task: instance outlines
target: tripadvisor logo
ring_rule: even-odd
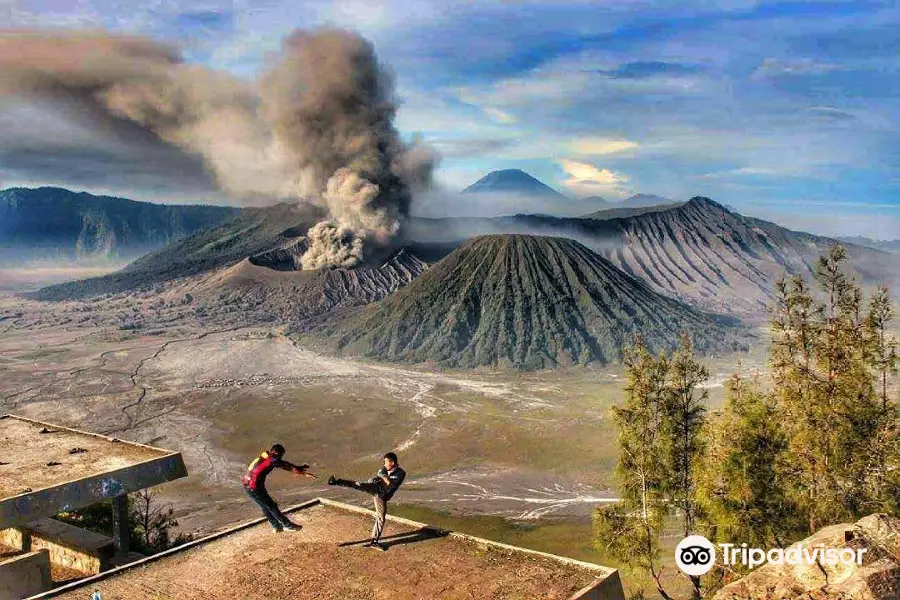
[[[683,539],[677,546],[675,550],[675,561],[680,570],[689,576],[700,576],[705,574],[714,566],[716,555],[716,548],[706,537],[699,535],[692,535]]]
[[[787,549],[775,548],[767,551],[759,548],[750,548],[747,544],[719,543],[723,564],[727,566],[742,565],[751,569],[766,563],[781,565],[816,565],[822,563],[828,566],[862,564],[867,548],[826,548],[823,543],[811,546],[794,545]],[[680,570],[689,576],[701,576],[710,571],[715,563],[717,554],[715,545],[702,535],[692,535],[683,539],[675,548],[675,561]]]

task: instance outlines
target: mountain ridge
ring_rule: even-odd
[[[578,218],[602,220],[631,217],[650,212],[659,212],[679,207],[683,203],[667,203],[667,204],[643,206],[641,207],[613,207],[605,208],[584,215]]]
[[[437,261],[472,236],[511,233],[570,237],[589,247],[626,272],[645,281],[658,293],[677,298],[708,312],[760,319],[774,300],[774,282],[783,275],[811,276],[816,262],[837,240],[789,230],[773,223],[738,214],[709,198],[695,197],[683,204],[655,211],[641,210],[641,214],[600,220],[539,215],[521,215],[493,218],[413,219],[407,224],[404,245],[427,252],[429,263]],[[296,258],[302,251],[304,231],[321,217],[320,210],[310,206],[278,205],[261,209],[246,209],[236,218],[212,228],[208,228],[134,261],[124,270],[108,276],[44,288],[35,294],[37,298],[54,300],[145,289],[159,283],[224,268],[245,260],[274,270],[296,270]],[[864,284],[885,283],[895,289],[899,282],[892,254],[848,244],[851,263]]]
[[[632,277],[581,244],[567,238],[510,234],[479,237],[469,240],[408,285],[383,300],[306,334],[324,341],[326,348],[341,353],[400,362],[427,362],[450,368],[500,367],[527,370],[619,361],[622,347],[639,334],[652,350],[671,349],[685,330],[691,334],[699,351],[733,350],[737,341],[730,333],[737,322],[706,315],[678,301],[655,293],[646,283]]]
[[[313,207],[282,203],[269,207],[243,209],[234,219],[199,231],[170,245],[140,257],[119,271],[105,276],[44,287],[32,296],[41,300],[77,299],[104,294],[151,288],[158,284],[230,266],[256,255],[263,255],[283,247],[288,241],[303,235],[321,216],[320,211]]]
[[[887,252],[896,253],[900,253],[900,239],[888,240],[878,240],[863,236],[840,236],[835,238],[843,242],[871,248]]]
[[[59,260],[69,262],[87,262],[101,260],[128,260],[157,249],[209,226],[217,224],[236,216],[241,210],[233,207],[180,204],[157,204],[110,196],[103,196],[46,186],[37,188],[10,188],[0,191],[0,260],[5,264],[20,264],[36,260]]]
[[[658,292],[681,299],[705,311],[748,317],[763,317],[774,299],[774,284],[783,275],[812,276],[816,260],[839,240],[791,230],[761,219],[741,215],[706,197],[696,196],[686,203],[655,212],[605,220],[527,215],[488,219],[417,222],[413,232],[414,239],[425,238],[446,243],[478,235],[505,233],[525,233],[571,237],[599,253],[630,274],[646,280]],[[895,289],[900,287],[900,278],[894,257],[882,251],[846,244],[855,272],[864,284],[885,284]]]
[[[666,204],[672,204],[676,202],[674,200],[653,194],[637,193],[616,204],[620,207],[627,208],[640,208],[650,206],[656,206]]]

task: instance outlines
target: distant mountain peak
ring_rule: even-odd
[[[700,312],[675,299],[654,292],[649,285],[615,267],[613,263],[578,242],[567,238],[517,234],[496,234],[470,239],[388,300],[343,317],[314,334],[326,339],[328,347],[343,353],[400,362],[433,363],[454,368],[496,367],[532,370],[579,364],[616,362],[621,356],[621,348],[639,334],[654,351],[675,346],[682,331],[690,332],[700,351],[721,351],[740,341],[741,331],[728,326],[725,321]]]
[[[462,193],[515,193],[536,196],[551,196],[565,199],[565,196],[526,172],[519,169],[505,169],[490,172],[476,182],[464,189]]]
[[[665,204],[670,204],[674,202],[672,199],[653,194],[637,193],[615,204],[617,206],[623,208],[633,208],[653,206],[657,206]]]
[[[701,196],[694,196],[687,202],[686,206],[691,207],[695,207],[705,209],[712,209],[720,211],[731,212],[730,210],[723,205],[707,197]]]
[[[615,203],[610,201],[603,197],[598,195],[590,195],[592,196],[587,196],[581,199],[581,203],[586,204],[591,203],[595,208],[595,210],[600,210],[606,208],[611,208],[615,206]]]

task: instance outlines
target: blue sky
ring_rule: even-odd
[[[596,194],[614,200],[640,191],[680,199],[703,194],[746,212],[810,231],[900,238],[900,7],[894,2],[611,1],[495,2],[349,0],[342,2],[275,0],[187,2],[119,0],[13,0],[0,7],[0,27],[94,28],[144,34],[181,45],[187,59],[251,79],[283,36],[295,28],[332,25],[355,29],[374,42],[380,57],[395,73],[401,105],[397,124],[406,137],[419,133],[443,155],[436,181],[445,190],[458,190],[494,168],[523,168],[573,198]]]

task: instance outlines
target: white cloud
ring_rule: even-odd
[[[842,65],[832,63],[822,62],[807,58],[797,59],[787,59],[765,58],[753,74],[753,77],[760,78],[780,76],[815,75],[823,74],[844,69]]]
[[[568,159],[557,159],[556,161],[566,174],[566,179],[561,183],[574,192],[582,195],[591,194],[607,195],[619,197],[627,195],[628,191],[623,187],[629,180],[624,174],[605,168],[600,168],[591,163]]]
[[[590,137],[578,139],[571,143],[571,149],[578,154],[592,156],[621,153],[638,148],[639,144],[630,140]]]
[[[725,170],[709,172],[698,176],[699,179],[723,179],[733,177],[793,177],[806,175],[806,171],[801,171],[793,168],[785,167],[776,168],[774,167],[743,167]]]
[[[508,112],[498,108],[492,107],[482,107],[482,111],[491,119],[496,122],[503,124],[511,124],[517,122],[518,119],[513,115]]]

